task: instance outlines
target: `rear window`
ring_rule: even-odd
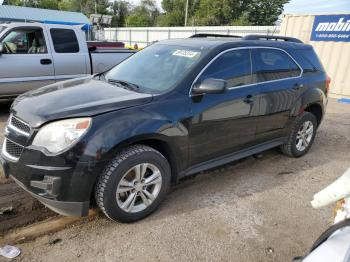
[[[54,47],[55,52],[58,53],[75,53],[79,52],[79,44],[75,34],[74,30],[68,29],[51,29],[50,31]]]
[[[325,70],[323,66],[320,61],[315,52],[312,48],[308,48],[310,49],[303,50],[301,51],[304,59],[305,61],[305,66],[304,71],[318,71],[325,72]]]
[[[282,51],[273,49],[262,48],[260,49],[252,49],[253,67],[253,79],[257,82],[263,82],[282,79],[299,76],[301,73],[301,71],[297,64],[293,61],[289,55]]]

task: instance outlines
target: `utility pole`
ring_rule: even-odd
[[[186,0],[185,15],[185,28],[187,26],[188,14],[188,12],[189,0]]]
[[[97,0],[95,0],[95,14],[97,14]]]

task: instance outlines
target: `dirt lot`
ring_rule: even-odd
[[[283,156],[276,150],[267,151],[261,161],[251,157],[237,163],[222,167],[181,183],[174,188],[164,203],[157,212],[144,220],[133,224],[123,224],[111,222],[101,215],[92,221],[83,222],[51,235],[42,237],[32,242],[21,244],[22,254],[18,261],[124,261],[128,260],[141,261],[265,261],[290,261],[292,257],[306,253],[313,242],[330,224],[332,213],[331,207],[320,210],[313,210],[310,206],[309,202],[314,194],[342,174],[350,165],[350,105],[341,104],[331,99],[325,121],[319,130],[314,146],[307,156],[299,159],[293,159]]]

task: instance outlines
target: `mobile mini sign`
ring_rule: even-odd
[[[350,42],[350,14],[345,15],[323,15],[315,16],[315,18],[311,35],[311,41],[327,41],[346,42]]]

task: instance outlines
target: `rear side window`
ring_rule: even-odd
[[[302,52],[301,52],[303,56],[306,61],[306,63],[305,67],[306,71],[318,71],[325,72],[324,68],[320,61],[315,52],[312,48],[308,48],[310,49],[302,50]]]
[[[253,76],[254,82],[262,82],[282,79],[299,76],[301,74],[301,70],[293,60],[285,52],[278,50],[261,48],[263,49],[252,49],[253,71]]]
[[[50,31],[54,47],[56,53],[75,53],[79,52],[79,44],[75,34],[74,30],[68,29],[51,29]]]
[[[225,79],[228,83],[228,87],[234,87],[244,85],[251,84],[251,67],[250,54],[248,49],[243,49],[241,50],[235,50],[225,53],[215,60],[203,73],[200,78],[200,81],[210,78]]]

